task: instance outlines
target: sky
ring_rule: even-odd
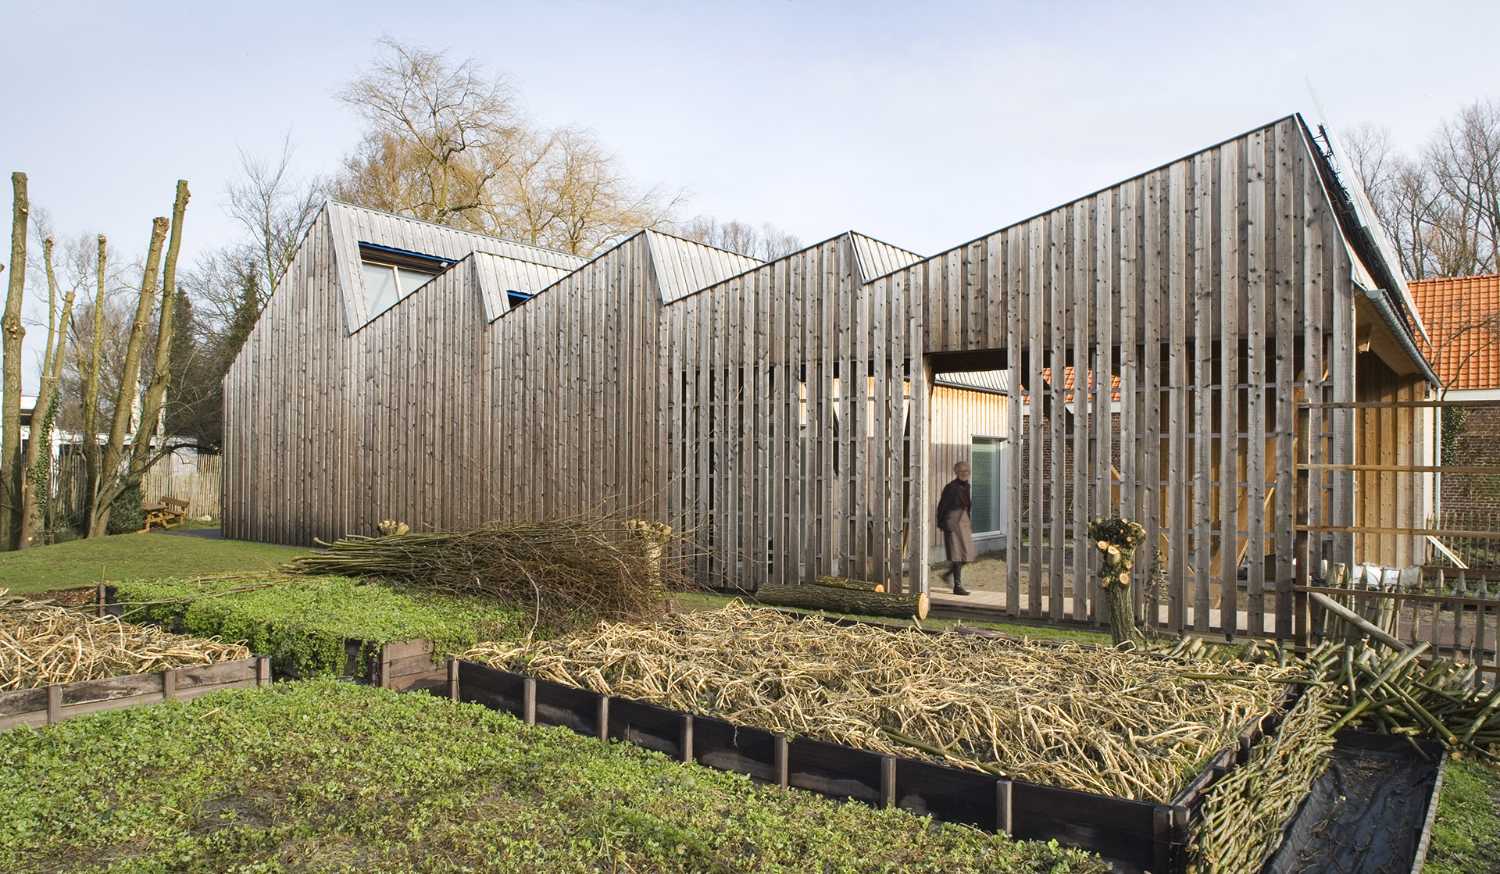
[[[591,128],[637,182],[687,192],[684,214],[772,223],[812,243],[851,228],[925,254],[934,253],[1295,111],[1339,129],[1367,122],[1389,127],[1398,148],[1419,149],[1440,122],[1479,98],[1500,99],[1500,3],[1303,3],[789,3],[386,2],[100,3],[0,1],[0,168],[27,171],[33,210],[46,210],[60,237],[103,232],[126,252],[143,251],[152,216],[169,214],[175,179],[188,179],[194,195],[184,227],[183,264],[238,237],[225,208],[225,187],[239,173],[240,153],[272,158],[289,135],[299,175],[329,174],[360,137],[361,121],[334,95],[368,64],[382,35],[479,63],[510,81],[531,121]],[[33,392],[43,330],[29,329],[24,391]],[[28,316],[45,318],[45,285],[28,284]]]

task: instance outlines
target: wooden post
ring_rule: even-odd
[[[598,700],[596,713],[597,731],[597,738],[602,741],[607,741],[609,734],[609,721],[610,699],[608,695],[601,695]]]
[[[164,701],[168,701],[172,700],[176,697],[177,677],[177,668],[165,670],[161,675],[163,691],[162,692]]]
[[[1329,611],[1337,615],[1366,633],[1372,638],[1386,644],[1399,652],[1404,652],[1408,648],[1400,640],[1388,634],[1382,629],[1366,620],[1356,612],[1340,604],[1322,593],[1314,592],[1310,594],[1313,600]],[[1462,611],[1461,605],[1455,610]]]
[[[448,678],[448,693],[451,701],[456,702],[460,701],[459,676],[459,664],[457,659],[450,656],[447,662]]]
[[[55,684],[47,686],[47,725],[53,725],[63,720],[60,712],[62,693],[61,686]]]
[[[1312,559],[1308,532],[1298,531],[1295,536],[1296,588],[1289,592],[1284,596],[1278,587],[1278,614],[1280,614],[1283,596],[1289,598],[1288,608],[1292,614],[1293,640],[1297,647],[1307,647],[1310,637],[1310,620],[1309,601],[1305,589],[1310,583],[1310,568]],[[1285,636],[1282,625],[1278,619],[1277,632],[1277,639],[1282,640]]]
[[[787,789],[789,785],[789,745],[785,736],[778,735],[774,738],[773,753],[773,766],[776,784],[783,789]]]
[[[1166,872],[1171,870],[1172,852],[1172,808],[1164,805],[1156,805],[1153,810],[1153,853],[1154,859],[1153,870]]]
[[[378,680],[377,684],[381,689],[391,688],[391,679],[389,675],[389,666],[390,662],[389,651],[390,643],[381,644],[378,657]]]
[[[271,666],[269,657],[265,656],[257,657],[257,687],[263,687],[270,684],[272,680]]]
[[[105,615],[106,597],[106,587],[104,583],[99,583],[96,587],[96,617],[102,617]]]
[[[681,758],[682,762],[693,762],[693,717],[689,714],[683,714],[680,718],[680,736]]]
[[[995,784],[996,798],[996,816],[995,829],[997,833],[1013,834],[1013,804],[1012,800],[1013,788],[1012,780],[1004,779],[998,779]]]
[[[889,756],[882,756],[880,772],[880,807],[885,808],[894,807],[896,802],[896,760]]]
[[[526,677],[523,681],[523,708],[522,719],[528,725],[536,725],[536,684],[534,678]]]

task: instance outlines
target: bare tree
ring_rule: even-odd
[[[1457,118],[1444,124],[1427,150],[1426,162],[1445,202],[1446,220],[1443,227],[1450,276],[1494,272],[1496,268],[1496,248],[1500,241],[1500,104],[1488,101],[1473,104],[1463,110]]]
[[[59,290],[53,258],[54,240],[50,235],[43,242],[43,258],[48,290],[48,323],[38,391],[32,414],[29,438],[25,450],[21,489],[20,527],[17,545],[23,549],[31,545],[44,529],[43,511],[50,495],[51,433],[57,414],[59,380],[61,376],[67,327],[71,321],[75,295],[71,288],[66,292],[60,318],[57,309]]]
[[[137,483],[148,465],[151,450],[150,437],[157,426],[171,379],[171,370],[169,366],[170,349],[175,330],[175,317],[178,310],[176,275],[184,215],[190,195],[186,180],[178,180],[170,233],[163,272],[163,278],[155,354],[151,378],[144,396],[140,421],[131,448],[129,467],[124,478],[126,488]]]
[[[338,96],[362,115],[370,126],[362,145],[347,161],[336,188],[341,198],[443,224],[473,225],[489,184],[510,160],[510,143],[518,131],[517,112],[509,86],[502,78],[488,78],[473,59],[451,66],[442,53],[421,50],[384,37],[379,44],[382,50],[369,71],[349,84]]]
[[[577,128],[562,128],[551,133],[526,133],[519,148],[489,192],[482,210],[486,218],[484,230],[528,243],[580,255],[590,255],[643,228],[657,228],[669,223],[682,198],[659,187],[638,192],[620,169],[617,159],[608,153],[591,132]]]
[[[12,242],[8,291],[0,327],[3,332],[3,386],[3,409],[0,413],[0,489],[0,548],[14,548],[18,526],[16,521],[20,503],[22,469],[20,423],[22,345],[25,332],[21,317],[25,281],[29,206],[26,174],[16,171],[12,174],[13,196]]]
[[[328,185],[318,178],[304,183],[291,175],[293,150],[289,135],[284,139],[280,153],[274,160],[263,160],[240,152],[242,178],[228,186],[228,214],[242,226],[249,240],[241,247],[247,251],[234,253],[237,259],[253,255],[268,294],[276,288],[304,236],[312,225],[323,202]]]
[[[676,227],[675,232],[684,237],[741,254],[767,261],[781,257],[804,248],[799,238],[768,223],[764,223],[758,228],[748,223],[736,220],[721,222],[711,217],[699,216]]]
[[[659,187],[641,188],[632,183],[618,161],[591,132],[578,128],[539,129],[526,122],[505,79],[487,77],[474,59],[453,65],[442,54],[419,50],[388,39],[381,41],[382,53],[371,70],[350,84],[339,96],[360,112],[370,126],[360,146],[346,160],[333,188],[336,196],[361,205],[587,256],[642,228],[665,226],[678,208],[683,195]]]
[[[107,532],[109,518],[114,502],[131,489],[138,488],[142,477],[157,460],[175,448],[163,434],[158,446],[152,446],[152,436],[157,430],[170,377],[169,361],[177,306],[176,272],[182,229],[189,193],[187,181],[178,180],[165,262],[161,269],[162,283],[154,362],[128,455],[124,451],[123,442],[133,398],[139,386],[142,352],[156,284],[156,270],[160,261],[162,241],[168,226],[168,219],[154,219],[151,240],[119,389],[109,439],[104,449],[99,488],[94,498],[88,536],[100,536]]]
[[[1393,147],[1390,128],[1366,123],[1353,127],[1341,133],[1340,140],[1345,149],[1347,159],[1378,211],[1385,199],[1398,158]],[[1389,222],[1387,216],[1381,215],[1382,220]]]
[[[98,485],[93,497],[88,529],[88,537],[103,536],[107,531],[112,499],[107,485],[118,480],[124,453],[125,436],[129,427],[134,396],[139,383],[142,351],[156,289],[161,260],[161,252],[168,228],[168,219],[158,216],[153,222],[134,318],[131,323],[127,350],[121,371],[120,383],[107,440],[102,453]]]
[[[101,463],[98,435],[98,405],[102,364],[107,277],[107,237],[101,233],[97,238],[96,276],[97,286],[91,321],[92,329],[89,341],[89,355],[83,377],[81,431],[85,469],[85,511],[88,519],[92,519],[96,509]],[[75,353],[74,360],[82,361],[81,347]]]
[[[1482,100],[1462,110],[1456,118],[1444,123],[1421,153],[1411,158],[1395,153],[1388,130],[1367,125],[1356,127],[1342,137],[1349,162],[1370,195],[1380,219],[1395,241],[1405,274],[1412,279],[1493,272],[1500,268],[1496,249],[1500,241],[1500,103]]]

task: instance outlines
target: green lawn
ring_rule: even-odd
[[[746,777],[678,763],[630,744],[598,742],[563,728],[537,728],[479,706],[319,679],[94,715],[42,730],[17,729],[0,735],[0,871],[177,871],[570,872],[894,871],[913,872],[1104,872],[1100,861],[1081,852],[933,822],[899,810],[882,810],[754,784]]]
[[[1493,874],[1500,871],[1500,860],[1494,852],[1500,839],[1500,770],[1471,760],[1450,762],[1445,768],[1437,818],[1434,823],[1430,848],[1424,870],[1433,874]]]
[[[120,534],[101,538],[83,539],[0,554],[0,587],[19,593],[45,592],[93,585],[103,581],[270,570],[307,548],[153,532]]]
[[[920,623],[921,627],[931,629],[947,629],[961,626],[1000,632],[1024,638],[1063,640],[1081,643],[1107,644],[1111,641],[1108,633],[1071,628],[996,621],[961,620],[929,618]],[[671,597],[681,611],[698,611],[719,609],[736,598],[732,596],[711,592],[677,592]],[[818,612],[828,616],[903,627],[916,624],[910,620],[820,611],[809,611],[792,608],[778,608],[800,613]]]

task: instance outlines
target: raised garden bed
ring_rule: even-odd
[[[1252,749],[1280,727],[1281,710],[1251,721],[1230,746],[1221,752],[1168,803],[1156,803],[1036,784],[911,758],[888,755],[805,737],[789,739],[774,732],[543,680],[457,658],[449,663],[449,695],[456,701],[473,702],[517,716],[529,724],[564,726],[591,737],[626,741],[678,759],[744,775],[758,781],[886,808],[895,807],[1028,840],[1054,840],[1102,855],[1119,871],[1153,871],[1159,874],[1187,870],[1189,835],[1208,789],[1220,778],[1248,760]],[[1295,693],[1284,704],[1294,706]]]
[[[1319,778],[1285,830],[1285,840],[1266,866],[1265,874],[1308,874],[1325,871],[1418,871],[1423,866],[1439,801],[1442,770],[1448,756],[1441,743],[1348,730],[1337,733],[1329,769]]]
[[[252,657],[209,665],[135,674],[0,692],[0,731],[22,726],[40,727],[93,713],[175,700],[186,700],[217,691],[266,685],[271,682],[270,661],[264,657]]]
[[[55,604],[11,597],[0,589],[0,731],[16,727],[49,725],[91,713],[196,696],[221,689],[260,685],[270,681],[270,663],[240,643],[174,634],[154,626],[144,626]]]
[[[271,658],[278,676],[290,678],[340,676],[399,690],[442,687],[444,679],[443,659],[481,639],[503,639],[518,634],[522,616],[477,599],[403,590],[348,577],[269,576],[219,577],[188,580],[168,579],[128,582],[98,588],[98,611],[158,624],[177,631],[240,638]]]
[[[1294,668],[1240,665],[1230,677],[1221,663],[1191,659],[1166,659],[1108,649],[836,625],[814,616],[797,619],[776,611],[733,605],[719,611],[675,615],[652,625],[609,623],[570,638],[480,645],[462,657],[542,679],[795,736],[808,736],[889,755],[912,757],[1050,786],[1145,801],[1167,802],[1218,752],[1233,745],[1245,724],[1274,710],[1299,672]]]
[[[311,680],[110,714],[41,731],[0,734],[0,871],[42,871],[90,869],[214,871],[272,869],[390,871],[439,870],[578,872],[821,871],[986,872],[1100,874],[1102,862],[1079,851],[931,823],[903,811],[862,809],[802,793],[783,793],[732,774],[674,765],[661,756],[626,744],[601,745],[559,729],[536,728],[478,706],[455,706],[429,695],[400,695],[339,681]]]

